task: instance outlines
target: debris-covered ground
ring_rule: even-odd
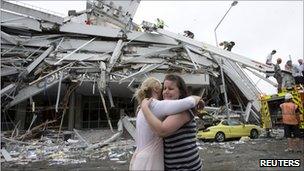
[[[57,144],[56,139],[44,137],[39,140],[31,140],[27,141],[28,145],[24,144],[6,144],[6,149],[12,157],[12,161],[8,162],[2,158],[1,170],[128,170],[129,163],[133,153],[135,141],[123,135],[119,140],[97,149],[91,150],[85,150],[85,143],[76,138],[65,141],[60,140]],[[282,131],[273,132],[273,138],[261,138],[253,140],[249,139],[233,140],[222,143],[198,141],[200,152],[203,161],[205,170],[303,170],[304,158],[303,153],[297,153],[285,152],[286,140],[282,136]],[[293,168],[259,168],[259,159],[301,159],[301,167]],[[84,139],[93,144],[111,137],[113,133],[109,130],[88,130],[79,132]]]
[[[303,164],[304,160],[303,153],[297,153],[285,152],[286,140],[284,139],[266,139],[262,138],[260,139],[245,141],[233,141],[222,143],[201,143],[201,157],[202,155],[205,170],[303,170]],[[259,167],[259,159],[301,159],[301,167],[292,168],[272,167],[263,168]]]
[[[134,141],[128,138],[121,137],[119,140],[99,148],[91,149],[87,149],[86,143],[90,144],[94,144],[105,141],[105,140],[110,138],[114,134],[109,130],[77,130],[78,134],[87,142],[85,142],[76,136],[72,136],[73,139],[69,139],[65,141],[61,138],[57,139],[55,132],[46,136],[42,136],[40,139],[34,139],[22,142],[20,141],[5,141],[5,148],[9,153],[11,157],[11,161],[6,161],[6,159],[2,158],[2,163],[1,167],[3,170],[28,169],[30,170],[35,169],[63,169],[89,167],[93,166],[96,168],[103,168],[107,170],[111,169],[112,164],[106,164],[104,167],[103,164],[112,161],[119,165],[128,163],[128,159],[132,156],[134,150],[133,149]]]

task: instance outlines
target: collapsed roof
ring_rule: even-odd
[[[246,57],[163,29],[154,27],[151,23],[145,22],[144,26],[149,29],[142,31],[137,31],[139,26],[131,21],[140,2],[140,1],[96,1],[87,1],[87,9],[81,12],[69,11],[69,16],[63,18],[48,12],[38,10],[7,1],[1,1],[1,101],[3,108],[9,108],[44,91],[53,91],[58,93],[52,93],[58,102],[61,86],[70,86],[74,83],[78,83],[77,91],[87,95],[99,94],[103,100],[106,95],[109,99],[106,103],[113,105],[112,96],[127,96],[131,97],[134,90],[142,80],[149,76],[154,76],[162,81],[166,73],[176,73],[182,76],[194,92],[203,94],[208,105],[218,107],[224,104],[223,90],[227,91],[228,100],[231,104],[240,106],[243,115],[247,121],[252,120],[259,123],[260,92],[244,71],[244,67],[274,86],[277,84],[261,76],[258,72],[273,74],[273,67],[250,59]],[[223,82],[222,78],[226,84],[226,89],[222,89]]]

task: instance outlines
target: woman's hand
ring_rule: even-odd
[[[200,100],[201,100],[203,99],[199,96],[193,95],[190,96],[193,98],[194,98],[196,106],[198,104]]]
[[[200,101],[199,99],[198,105],[197,103],[196,109],[200,110],[204,109],[205,105],[205,102],[201,99]]]
[[[149,108],[150,103],[152,102],[152,98],[148,99],[149,98],[145,98],[141,103],[141,107],[143,111],[144,110],[148,108]]]
[[[196,116],[200,116],[203,112],[203,110],[205,106],[205,102],[201,99],[200,99],[195,107],[193,111]]]

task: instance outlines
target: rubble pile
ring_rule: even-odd
[[[100,147],[93,150],[86,150],[86,143],[78,139],[75,135],[66,141],[65,142],[62,138],[58,139],[56,137],[56,132],[52,132],[54,133],[47,136],[43,136],[39,139],[33,139],[26,141],[24,141],[22,145],[21,142],[6,141],[5,147],[4,148],[8,153],[13,160],[7,161],[3,158],[1,158],[1,162],[5,165],[25,165],[29,164],[33,162],[45,162],[49,165],[61,165],[78,164],[85,163],[92,160],[103,160],[108,159],[114,161],[118,163],[126,163],[128,158],[130,158],[134,150],[133,146],[134,142],[133,140],[121,138],[114,142],[106,146]],[[88,130],[86,131],[82,130],[80,134],[87,138],[88,136],[87,142],[91,143],[95,143],[103,141],[107,138],[111,138],[112,134],[110,130]]]
[[[267,138],[268,136],[268,138],[272,137],[270,138],[280,139],[284,138],[284,129],[280,128],[274,128],[270,130],[269,131],[269,137],[267,134],[266,130],[262,130],[260,137],[263,138]]]
[[[108,124],[112,127],[109,115],[111,108],[116,107],[117,98],[132,98],[135,89],[147,76],[152,76],[162,80],[167,73],[176,73],[183,77],[196,94],[204,94],[210,106],[217,107],[223,104],[222,89],[220,85],[226,86],[225,79],[227,83],[227,91],[232,91],[235,96],[228,96],[228,101],[238,101],[238,104],[230,104],[240,106],[246,121],[259,122],[259,100],[260,92],[244,71],[245,68],[252,70],[262,78],[274,85],[277,85],[254,71],[271,74],[273,73],[273,67],[260,62],[254,61],[246,57],[193,39],[191,35],[185,36],[167,31],[161,27],[151,27],[145,22],[140,26],[147,29],[140,31],[132,26],[137,26],[132,20],[140,1],[132,1],[125,3],[118,1],[109,2],[99,1],[88,1],[87,9],[78,13],[72,10],[69,12],[69,16],[62,17],[8,1],[1,1],[1,72],[2,85],[0,90],[2,107],[9,114],[9,110],[19,105],[20,109],[32,108],[31,112],[42,113],[47,112],[59,116],[55,118],[59,123],[61,118],[60,130],[66,114],[75,117],[80,113],[68,109],[76,108],[78,103],[82,104],[77,95],[100,96]],[[30,105],[22,107],[21,103],[30,100]],[[49,102],[42,103],[49,94]],[[77,124],[70,122],[70,128]]]
[[[50,165],[62,165],[86,163],[90,160],[108,159],[121,164],[126,163],[133,151],[133,140],[122,138],[123,130],[127,130],[131,137],[135,139],[135,129],[129,119],[121,116],[132,114],[135,105],[131,104],[131,108],[119,99],[124,98],[131,99],[135,89],[147,77],[152,76],[162,81],[167,73],[174,73],[180,75],[189,86],[189,90],[194,94],[201,94],[206,102],[205,110],[215,116],[224,112],[224,108],[220,107],[225,101],[226,111],[235,110],[237,115],[243,117],[246,122],[260,123],[260,91],[246,73],[245,69],[271,84],[277,85],[256,71],[271,75],[274,71],[274,67],[250,59],[244,56],[193,39],[194,35],[190,30],[186,36],[170,32],[159,26],[155,27],[153,23],[144,22],[141,26],[144,30],[136,30],[137,25],[132,21],[140,1],[131,1],[127,3],[116,1],[107,2],[95,1],[87,1],[87,9],[81,12],[69,11],[69,16],[63,17],[7,1],[1,1],[1,95],[1,107],[4,116],[16,115],[9,123],[20,121],[19,125],[15,124],[14,132],[7,136],[2,136],[4,144],[1,153],[5,164],[25,165],[30,163],[43,161]],[[25,128],[28,113],[32,114],[33,118],[27,131],[20,135],[18,131]],[[220,148],[224,149],[226,153],[233,153],[235,144],[219,144]],[[98,128],[108,126],[110,130],[77,130],[72,128],[94,128],[96,123]],[[112,122],[120,117],[117,132],[113,129]],[[50,124],[60,131],[50,131],[48,125]],[[98,95],[98,104],[90,100]],[[69,132],[62,132],[67,124]],[[38,120],[45,123],[36,126]],[[228,107],[227,101],[235,102]],[[213,124],[202,124],[202,128]],[[227,96],[227,91],[233,94]],[[240,140],[239,144],[247,142]],[[86,107],[85,102],[90,102]],[[41,136],[46,131],[50,132]]]
[[[107,129],[97,129],[99,130],[93,129],[89,129],[91,130],[78,130],[78,133],[81,134],[81,135],[88,143],[92,144],[97,143],[103,141],[104,141],[109,138],[109,137],[113,135],[113,132],[111,130]]]
[[[212,154],[220,151],[226,154],[231,154],[235,152],[235,151],[238,147],[239,146],[243,144],[256,144],[255,140],[249,139],[249,137],[242,137],[240,140],[236,141],[230,141],[218,143],[219,142],[206,142],[200,141],[197,143],[200,150],[205,151]]]

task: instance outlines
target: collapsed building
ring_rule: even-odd
[[[146,77],[152,76],[162,80],[167,73],[174,73],[183,77],[188,86],[191,93],[203,96],[207,106],[206,111],[220,111],[224,107],[228,113],[236,113],[249,122],[260,123],[260,91],[254,84],[245,71],[249,71],[272,85],[277,86],[262,74],[273,74],[273,67],[250,59],[244,56],[168,31],[148,22],[138,25],[132,22],[140,1],[139,0],[119,1],[88,0],[86,9],[82,11],[70,10],[67,17],[61,17],[52,13],[8,1],[1,1],[1,130],[12,129],[18,124],[19,129],[26,129],[35,123],[55,120],[53,127],[59,126],[69,130],[75,129],[114,127],[123,114],[134,118],[137,104],[132,98],[134,91]]]

